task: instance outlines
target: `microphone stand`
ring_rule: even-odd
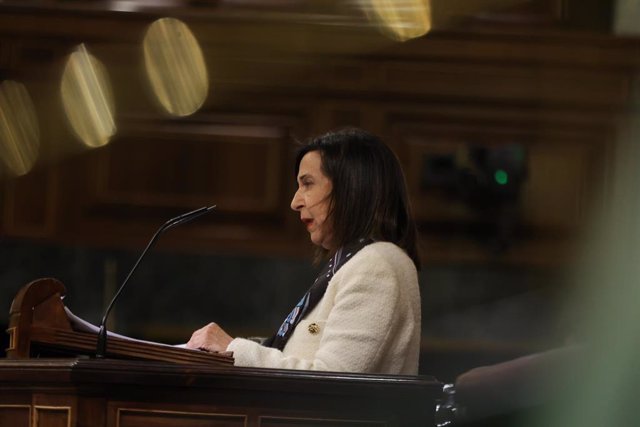
[[[191,221],[215,209],[216,205],[207,207],[203,207],[171,219],[161,226],[149,242],[111,301],[107,308],[100,324],[97,341],[95,358],[104,358],[106,354],[107,340],[107,334],[106,323],[111,310],[126,284],[148,251],[155,243],[162,233],[174,227]]]

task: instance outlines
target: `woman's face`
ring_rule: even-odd
[[[322,172],[322,162],[320,152],[312,151],[304,155],[301,160],[297,179],[298,183],[298,188],[291,203],[291,208],[300,213],[300,219],[305,225],[313,243],[329,250],[332,246],[332,227],[327,219],[333,182]]]

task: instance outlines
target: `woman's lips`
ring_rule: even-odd
[[[312,225],[313,223],[313,219],[305,218],[301,219],[301,220],[305,225],[308,230]]]

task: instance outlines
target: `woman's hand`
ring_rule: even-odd
[[[209,323],[209,324],[200,329],[196,330],[192,335],[190,340],[186,345],[187,348],[204,350],[211,352],[225,352],[228,346],[231,342],[234,339],[226,333],[222,328],[215,323]]]

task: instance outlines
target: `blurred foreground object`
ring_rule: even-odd
[[[196,39],[185,23],[173,18],[162,18],[151,24],[145,36],[143,45],[146,70],[153,90],[161,106],[170,114],[176,116],[186,116],[194,113],[200,108],[206,99],[209,89],[209,81],[206,66],[202,52]]]
[[[568,346],[522,357],[496,364],[472,369],[464,373],[457,378],[453,387],[448,388],[450,399],[447,414],[444,410],[440,415],[449,419],[441,419],[441,423],[448,421],[459,426],[523,426],[534,411],[547,407],[562,404],[566,398],[567,383],[562,384],[558,383],[559,378],[565,379],[567,374],[586,351],[581,346]]]
[[[61,94],[65,112],[74,132],[86,146],[95,148],[106,145],[116,132],[116,126],[114,116],[115,107],[111,88],[106,70],[99,60],[89,54],[84,44],[81,44],[69,58],[64,71],[61,84]]]
[[[572,293],[568,307],[573,317],[574,333],[584,344],[536,354],[494,365],[473,369],[459,376],[447,402],[442,404],[441,425],[472,426],[512,426],[549,427],[574,426],[589,427],[638,425],[637,397],[640,392],[640,346],[638,302],[640,298],[640,266],[638,259],[640,252],[640,167],[640,119],[631,117],[629,126],[622,129],[615,160],[612,183],[593,231],[585,246],[583,266],[576,280],[576,290]]]
[[[38,121],[34,105],[25,86],[17,82],[8,80],[0,83],[0,155],[3,163],[9,170],[11,174],[20,176],[29,172],[37,159],[40,143],[40,134]]]
[[[636,0],[617,0],[615,9],[614,28],[615,33],[624,36],[640,36],[640,1]]]
[[[567,380],[571,385],[572,404],[551,413],[537,424],[542,427],[572,425],[587,427],[606,426],[638,426],[638,396],[640,392],[640,335],[637,328],[640,323],[640,312],[637,305],[640,300],[640,218],[640,119],[635,112],[636,117],[628,116],[628,125],[621,128],[611,189],[603,204],[604,208],[594,229],[593,236],[585,246],[585,262],[577,281],[577,290],[571,301],[578,333],[593,347],[581,365],[583,374],[578,381]],[[635,105],[637,112],[638,98]]]
[[[369,20],[376,25],[391,38],[400,41],[404,41],[425,35],[433,29],[448,26],[456,19],[493,9],[522,3],[526,0],[356,0],[357,3],[366,14]]]

